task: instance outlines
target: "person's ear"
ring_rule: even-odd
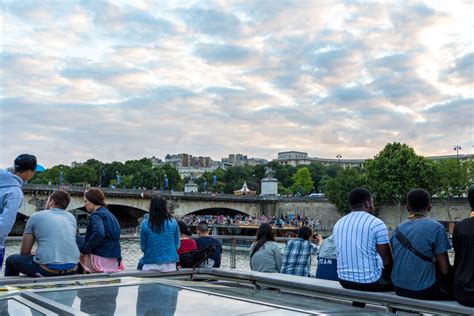
[[[432,206],[430,203],[427,208],[427,212],[431,212],[430,211],[432,207]]]

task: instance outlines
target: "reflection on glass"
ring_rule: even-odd
[[[7,299],[5,300],[0,300],[0,315],[5,316],[3,315],[7,316],[11,315],[13,316],[20,315],[28,315],[37,316],[44,315],[44,314],[32,309],[29,307],[19,302],[12,299]]]
[[[178,297],[180,289],[175,287],[158,284],[149,284],[147,285],[140,285],[138,288],[138,292],[136,308],[136,315],[149,315],[172,316],[175,314]]]
[[[109,287],[104,289],[98,289],[79,290],[77,295],[81,300],[80,309],[82,312],[99,316],[100,315],[114,315],[116,310],[117,301],[117,297],[119,289],[118,287]]]

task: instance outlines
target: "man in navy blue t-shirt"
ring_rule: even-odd
[[[448,240],[444,227],[439,223],[427,217],[428,213],[431,208],[429,193],[422,189],[413,189],[407,195],[407,209],[409,212],[409,219],[398,226],[391,237],[391,242],[394,261],[392,273],[392,279],[395,291],[397,295],[419,299],[432,300],[448,300],[452,299],[447,285],[447,278],[450,268],[447,252],[451,247]],[[420,254],[417,255],[408,249],[396,236],[401,233],[411,244],[411,246]],[[441,279],[437,281],[436,274],[436,265],[437,265],[441,273]],[[436,263],[427,260],[434,258]],[[445,279],[446,282],[440,282]]]
[[[202,221],[198,223],[197,232],[199,237],[195,240],[198,248],[203,248],[214,244],[215,249],[210,261],[212,260],[214,262],[207,262],[209,263],[204,262],[204,266],[208,267],[219,268],[221,263],[222,246],[220,241],[209,236],[209,229],[208,225],[206,221]]]

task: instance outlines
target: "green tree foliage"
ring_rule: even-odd
[[[294,194],[299,195],[305,195],[309,193],[313,190],[314,183],[311,177],[311,173],[307,167],[302,167],[304,168],[299,168],[295,174],[293,176],[293,181],[292,190]]]
[[[345,214],[350,212],[350,207],[348,199],[348,195],[351,190],[358,187],[367,187],[367,181],[364,173],[358,168],[348,168],[339,170],[334,179],[327,176],[322,180],[323,191],[326,197],[337,209],[341,214]]]
[[[71,184],[83,185],[88,184],[94,185],[97,181],[98,176],[95,170],[90,166],[85,164],[69,169],[65,174],[65,182]]]
[[[460,196],[466,192],[466,188],[469,186],[470,182],[469,172],[468,168],[469,164],[461,162],[459,159],[448,159],[434,162],[437,178],[437,195],[441,197],[451,197]]]
[[[421,156],[418,156],[412,148],[405,144],[395,143],[389,143],[374,158],[367,161],[364,165],[367,171],[367,179],[372,189],[378,203],[391,203],[399,205],[405,201],[406,194],[409,190],[417,187],[427,189],[432,195],[435,187],[435,170],[433,162]]]

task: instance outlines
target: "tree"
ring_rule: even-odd
[[[305,167],[298,169],[298,170],[293,176],[293,182],[292,189],[293,193],[299,195],[303,195],[307,194],[313,190],[314,183],[311,177],[311,173],[307,167]]]
[[[466,188],[470,185],[470,179],[468,171],[468,164],[462,162],[458,159],[448,159],[444,160],[437,161],[434,165],[436,169],[437,179],[437,189],[439,197],[447,197],[460,196],[466,192]]]
[[[348,195],[351,190],[358,187],[367,187],[367,181],[364,173],[358,168],[347,168],[345,169],[340,169],[334,178],[327,176],[322,180],[322,185],[323,191],[326,197],[336,208],[342,215],[350,212],[350,206],[348,198]]]
[[[97,175],[95,171],[91,166],[85,165],[79,165],[79,166],[72,168],[71,167],[67,173],[65,173],[65,179],[67,183],[74,184],[89,184],[93,185],[96,183],[98,175]]]
[[[395,143],[388,143],[374,158],[363,163],[367,171],[367,179],[370,186],[378,203],[392,203],[400,206],[405,200],[406,195],[408,191],[414,188],[423,188],[430,192],[434,191],[435,185],[435,171],[433,162],[421,156],[418,156],[412,148],[405,144]]]

